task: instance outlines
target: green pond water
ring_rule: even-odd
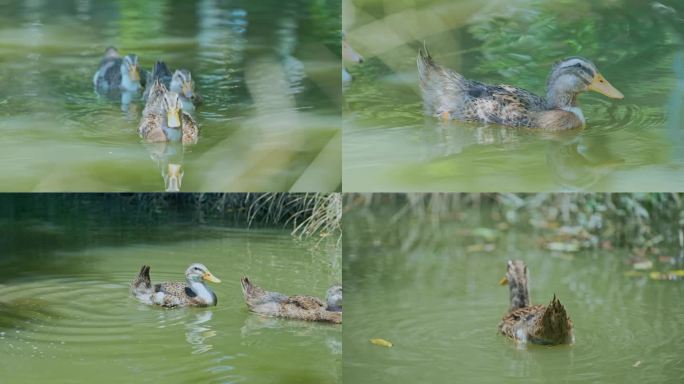
[[[0,243],[0,371],[4,383],[142,382],[147,383],[340,383],[342,364],[342,326],[261,317],[249,313],[243,301],[239,279],[245,274],[266,288],[284,293],[323,296],[331,284],[341,281],[341,253],[335,243],[294,241],[288,231],[267,229],[246,231],[228,226],[193,222],[184,213],[170,214],[147,228],[139,223],[144,219],[130,210],[126,219],[106,208],[90,207],[91,214],[52,207],[49,214],[8,210],[5,204],[0,227],[5,236]],[[152,281],[183,281],[185,268],[193,262],[202,262],[223,282],[210,285],[218,299],[218,306],[209,308],[163,309],[142,304],[129,295],[129,284],[143,263],[150,264]]]
[[[628,0],[602,2],[580,1],[538,1],[468,0],[407,1],[352,0],[343,3],[343,25],[350,43],[366,60],[361,64],[345,64],[354,79],[344,87],[343,123],[344,189],[350,191],[546,191],[570,190],[623,191],[678,191],[684,188],[684,76],[684,2],[680,0],[659,2]],[[607,79],[626,96],[623,100],[612,100],[596,93],[581,94],[580,103],[588,124],[584,130],[555,134],[458,121],[443,123],[423,115],[415,61],[418,50],[424,43],[437,62],[470,78],[492,84],[512,84],[543,95],[548,74],[554,61],[579,54],[592,60]]]
[[[0,191],[164,191],[163,173],[169,163],[183,166],[182,191],[330,191],[341,188],[340,79],[340,1],[168,1],[36,1],[0,0],[0,163]],[[205,103],[195,113],[201,128],[199,144],[188,147],[143,145],[136,133],[144,103],[135,94],[129,103],[123,103],[121,95],[104,96],[94,93],[92,80],[106,46],[116,46],[122,54],[137,53],[143,68],[150,70],[157,59],[164,60],[171,69],[188,68]]]
[[[511,231],[498,235],[493,252],[469,252],[465,250],[477,240],[460,234],[464,229],[482,226],[495,229],[474,209],[463,213],[466,223],[434,226],[411,219],[391,220],[399,209],[373,207],[369,210],[349,210],[344,218],[344,239],[345,313],[343,374],[345,381],[356,383],[438,383],[455,381],[473,383],[674,383],[684,380],[683,346],[684,334],[684,286],[681,281],[653,281],[646,277],[625,277],[631,266],[625,265],[627,250],[581,252],[574,255],[556,254],[541,250],[533,234]],[[509,290],[496,284],[506,271],[506,260],[521,258],[528,264],[532,304],[547,304],[555,293],[573,319],[576,342],[570,346],[520,346],[497,333],[497,325],[508,308]],[[391,349],[369,343],[372,338],[384,338],[394,343]]]

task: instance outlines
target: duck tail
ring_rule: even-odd
[[[136,279],[132,282],[131,287],[133,291],[149,290],[152,288],[150,276],[150,266],[144,264],[141,268],[139,273]]]
[[[547,344],[555,344],[570,343],[572,338],[572,323],[564,307],[554,294],[552,299],[545,309],[542,315],[537,321],[538,331],[534,337]]]
[[[418,69],[419,81],[425,112],[425,114],[444,117],[443,113],[448,113],[453,106],[454,100],[458,99],[458,94],[463,91],[465,79],[458,73],[443,67],[436,63],[431,56],[425,45],[419,51],[416,63]]]
[[[320,317],[316,320],[320,321],[329,322],[335,324],[341,324],[342,322],[342,312],[335,312],[325,310],[320,312]]]
[[[247,276],[243,276],[241,279],[241,285],[243,294],[245,298],[249,297],[254,293],[255,289],[256,286],[251,282]]]
[[[166,77],[170,77],[171,75],[169,70],[167,66],[163,61],[159,60],[155,62],[155,65],[152,74],[152,80],[161,80]]]
[[[431,56],[427,48],[425,42],[423,47],[419,49],[417,60],[417,64],[419,76],[422,84],[428,76],[431,69],[435,67],[436,65]]]

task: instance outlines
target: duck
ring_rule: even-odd
[[[154,82],[144,109],[138,129],[139,136],[147,142],[180,142],[184,144],[194,144],[198,141],[199,127],[191,115],[182,109],[180,97],[178,93],[168,90],[158,78]]]
[[[203,98],[195,89],[195,85],[190,71],[183,68],[177,69],[172,75],[164,61],[157,61],[153,70],[147,82],[149,84],[153,84],[154,80],[158,79],[167,87],[169,91],[175,92],[179,94],[183,110],[189,113],[193,112],[195,108],[203,103]],[[147,87],[143,95],[143,99],[148,100],[152,87]]]
[[[246,275],[241,278],[241,285],[244,298],[247,305],[250,311],[259,314],[267,316],[309,321],[326,322],[337,324],[342,324],[342,285],[333,285],[328,289],[325,303],[317,297],[300,295],[290,296],[277,292],[266,291],[258,286],[251,282]]]
[[[138,276],[130,285],[131,293],[143,303],[170,308],[175,307],[204,307],[217,305],[217,298],[215,293],[205,285],[205,281],[216,283],[222,282],[210,272],[207,267],[199,263],[193,263],[185,271],[186,282],[164,282],[152,285],[150,277],[150,266],[144,264],[141,268]]]
[[[552,131],[560,131],[581,128],[587,123],[577,100],[580,92],[593,91],[614,99],[623,99],[624,95],[610,84],[599,72],[596,66],[588,59],[576,56],[566,58],[554,64],[548,78],[545,98],[524,89],[507,85],[491,85],[467,79],[460,74],[437,64],[432,58],[426,48],[419,50],[417,64],[424,110],[427,115],[438,117],[445,121],[456,120],[489,123],[515,127],[536,128]]]
[[[528,274],[527,267],[522,260],[509,260],[507,266],[507,272],[505,277],[500,280],[500,285],[508,285],[510,292],[510,307],[508,311],[503,317],[498,326],[499,332],[507,337],[522,343],[528,343],[547,345],[570,344],[574,342],[573,324],[561,302],[554,296],[548,305],[530,305],[530,297],[528,287]]]
[[[141,70],[137,55],[133,54],[128,54],[122,58],[118,50],[114,47],[108,47],[105,51],[103,59],[101,61],[98,69],[93,77],[93,83],[96,89],[100,91],[107,91],[118,90],[136,92],[141,89],[144,83],[141,83]]]

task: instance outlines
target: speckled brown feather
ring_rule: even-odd
[[[551,345],[573,343],[573,325],[565,309],[555,295],[548,305],[529,305],[529,293],[527,285],[527,268],[521,260],[508,262],[507,280],[511,294],[509,311],[504,315],[498,326],[499,332],[508,337],[519,341]]]
[[[155,292],[161,292],[165,293],[162,306],[166,307],[185,306],[199,306],[201,307],[208,306],[208,304],[200,300],[195,296],[189,296],[187,292],[190,287],[188,284],[181,282],[165,282],[154,285]]]
[[[504,316],[499,324],[499,332],[512,339],[520,339],[521,334],[518,333],[518,330],[526,331],[526,337],[529,342],[540,344],[566,344],[572,342],[572,335],[573,325],[560,301],[554,297],[549,305],[535,305],[514,310],[508,313]]]
[[[296,295],[294,296],[287,296],[277,292],[272,292],[266,291],[254,284],[246,276],[241,279],[242,290],[245,300],[248,307],[251,311],[262,315],[309,321],[328,322],[338,324],[342,323],[342,312],[334,312],[326,310],[326,304],[318,298],[311,296]]]

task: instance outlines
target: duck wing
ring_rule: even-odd
[[[290,296],[287,300],[287,304],[294,305],[304,310],[315,310],[325,308],[325,303],[316,297],[296,295],[297,296]]]
[[[452,118],[457,118],[469,121],[477,121],[512,126],[533,126],[536,113],[544,108],[544,99],[526,90],[506,85],[488,85],[478,82],[470,81],[464,88],[462,92],[463,101],[459,108],[453,108],[449,112]]]
[[[524,307],[513,310],[509,312],[504,316],[499,324],[499,331],[506,336],[515,339],[526,341],[527,339],[527,330],[534,321],[544,310],[546,306],[540,305],[534,305],[532,306]]]
[[[122,62],[121,58],[104,57],[101,61],[100,66],[93,79],[95,87],[101,90],[107,90],[114,89],[120,86],[122,79],[120,69]]]
[[[197,143],[199,134],[199,127],[198,125],[190,114],[184,111],[181,111],[182,127],[183,134],[182,137],[182,144],[193,144]]]

